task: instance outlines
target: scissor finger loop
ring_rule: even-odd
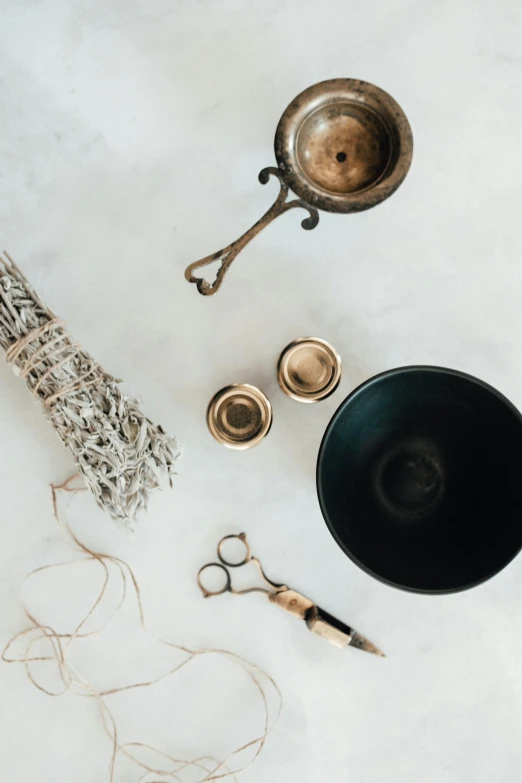
[[[217,550],[218,556],[221,563],[229,567],[239,567],[249,562],[252,558],[250,547],[247,541],[245,532],[240,534],[234,534],[223,537],[219,542]],[[238,540],[243,545],[245,552],[244,556],[241,560],[233,562],[227,559],[223,553],[223,547],[229,540]]]
[[[230,574],[224,564],[218,563],[208,563],[200,569],[197,575],[197,582],[202,592],[204,597],[209,597],[223,594],[223,593],[232,591]],[[206,587],[204,585],[201,578],[204,572],[210,569],[216,569],[216,568],[220,569],[224,572],[226,579],[224,586],[211,591]]]

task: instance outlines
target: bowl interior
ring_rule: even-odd
[[[392,371],[371,379],[346,399],[329,424],[319,455],[317,478],[320,504],[329,528],[343,550],[366,571],[388,583],[409,590],[428,592],[449,592],[473,586],[495,574],[517,554],[522,544],[522,417],[512,404],[497,391],[478,380],[455,371],[426,367],[411,367]]]
[[[381,116],[365,105],[346,101],[338,101],[321,107],[307,117],[299,129],[296,144],[297,159],[302,170],[312,183],[332,193],[346,194],[359,192],[376,184],[384,174],[390,162],[393,143],[392,135]]]
[[[365,81],[352,79],[332,79],[311,86],[295,98],[282,115],[275,134],[275,153],[279,168],[291,190],[302,200],[319,209],[342,213],[358,212],[377,205],[394,193],[406,176],[412,159],[413,143],[410,125],[400,105],[385,91]]]

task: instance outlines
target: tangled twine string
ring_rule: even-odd
[[[183,774],[191,770],[199,775],[198,783],[202,783],[227,778],[233,780],[256,761],[270,733],[277,723],[282,707],[282,698],[279,688],[271,677],[259,667],[240,656],[222,649],[191,649],[160,638],[148,630],[143,609],[140,586],[130,566],[120,558],[92,551],[80,541],[60,515],[58,497],[63,493],[73,496],[85,489],[74,485],[75,475],[59,486],[52,485],[53,512],[69,546],[84,557],[56,564],[42,566],[31,571],[24,580],[24,588],[35,575],[81,562],[93,563],[101,568],[104,575],[102,587],[87,613],[71,633],[61,633],[37,617],[35,612],[30,609],[22,590],[22,600],[24,611],[31,625],[11,639],[2,653],[3,662],[24,664],[29,681],[41,691],[55,697],[70,692],[95,700],[99,707],[105,730],[111,742],[112,749],[109,767],[109,783],[115,783],[117,758],[123,756],[135,763],[143,772],[136,783],[168,783],[183,783]],[[192,760],[182,759],[142,742],[119,742],[117,724],[107,703],[108,697],[126,691],[153,686],[168,678],[195,659],[208,655],[222,656],[238,665],[248,676],[260,697],[264,714],[262,731],[258,736],[232,751],[222,761],[206,755]],[[183,654],[184,659],[159,677],[106,690],[98,690],[81,675],[69,661],[74,641],[100,635],[119,613],[129,592],[134,595],[138,609],[139,623],[143,631],[162,645]],[[86,631],[85,626],[103,600],[115,573],[121,581],[121,591],[116,607],[104,624],[95,631]],[[63,686],[59,691],[50,690],[40,683],[35,668],[44,663],[54,664]],[[140,750],[150,751],[158,757],[158,766],[152,766],[138,756]],[[28,642],[24,653],[19,656],[12,653],[15,642],[26,637]],[[250,760],[233,768],[234,759],[249,750]],[[34,654],[34,646],[42,642],[48,646],[48,654]],[[275,698],[276,707],[270,710],[269,693]],[[149,778],[150,775],[161,776],[161,780]]]
[[[117,380],[105,372],[79,344],[73,341],[63,322],[56,317],[42,301],[6,252],[4,259],[0,254],[0,342],[15,373],[24,379],[35,397],[42,402],[44,413],[65,445],[71,450],[79,470],[100,506],[109,512],[112,517],[131,525],[138,510],[146,507],[150,491],[160,486],[164,477],[171,479],[179,452],[175,439],[166,434],[161,426],[153,424],[141,411],[137,401],[120,390]]]

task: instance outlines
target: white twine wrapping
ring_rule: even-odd
[[[41,401],[45,414],[61,439],[72,452],[79,470],[100,506],[109,512],[113,518],[132,524],[138,509],[146,507],[149,491],[160,486],[163,477],[171,478],[179,452],[175,439],[167,435],[161,427],[152,423],[140,410],[137,401],[121,392],[116,379],[106,373],[79,344],[74,342],[63,324],[44,304],[6,252],[4,259],[0,254],[0,345],[6,350],[6,358],[18,376],[24,378],[33,395]]]

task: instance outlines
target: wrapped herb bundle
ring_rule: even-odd
[[[50,421],[63,443],[71,450],[79,471],[100,506],[114,518],[131,524],[138,509],[146,507],[149,492],[158,487],[164,478],[171,479],[179,452],[175,440],[144,416],[135,399],[124,394],[118,386],[119,381],[105,372],[81,346],[74,342],[64,325],[41,300],[12,260],[5,253],[5,258],[0,255],[0,345],[6,350],[6,358],[17,374],[24,378],[33,395],[41,401],[46,418]]]

